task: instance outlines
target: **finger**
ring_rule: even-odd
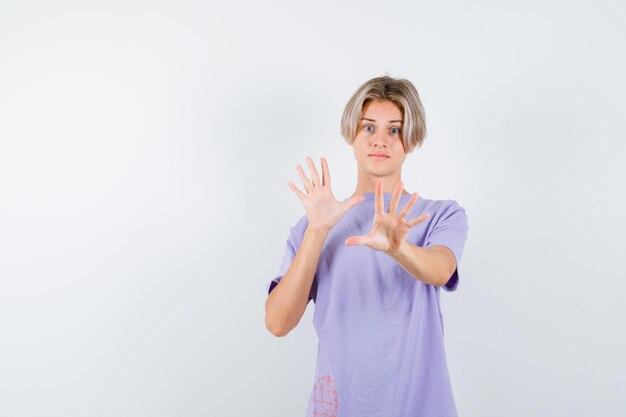
[[[312,159],[310,158],[312,157],[307,157],[307,163],[309,167],[310,172],[313,183],[313,186],[321,186],[321,184],[319,176]]]
[[[346,239],[344,243],[348,246],[364,245],[365,244],[367,240],[366,236],[351,236]]]
[[[356,195],[341,204],[344,206],[345,211],[349,210],[353,207],[365,200],[365,197],[361,195]]]
[[[415,204],[418,198],[419,198],[419,195],[416,191],[411,197],[407,203],[403,208],[399,215],[403,218],[408,214]]]
[[[378,180],[376,184],[375,193],[375,213],[378,214],[383,214],[384,212],[384,196],[382,191],[383,187],[382,184],[382,180]]]
[[[400,197],[400,193],[403,187],[403,182],[399,181],[394,188],[394,191],[390,201],[388,213],[395,214],[398,206]]]
[[[410,219],[412,220],[408,221],[409,228],[414,226],[422,222],[428,218],[430,216],[429,213],[425,213],[425,214],[421,216],[418,218]]]
[[[306,195],[296,187],[293,183],[289,182],[288,183],[289,188],[293,191],[300,200],[304,202],[304,200],[306,197]]]
[[[330,186],[330,175],[328,165],[326,160],[323,156],[321,159],[323,177],[322,178],[322,185],[325,186]]]
[[[297,170],[305,189],[307,193],[309,193],[312,187],[312,186],[305,174],[303,168],[299,165],[297,165]]]

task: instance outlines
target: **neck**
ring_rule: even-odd
[[[357,195],[368,193],[374,193],[375,191],[376,182],[381,178],[371,176],[366,178],[359,178],[356,189],[355,190],[351,197]],[[396,185],[401,179],[399,176],[391,178],[392,177],[382,178],[383,182],[383,193],[393,193]],[[404,187],[401,194],[409,194]]]

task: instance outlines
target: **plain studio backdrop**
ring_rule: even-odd
[[[0,1],[0,413],[1,417],[44,416],[303,416],[313,382],[317,339],[312,322],[313,302],[298,325],[287,337],[276,338],[263,326],[267,284],[277,274],[290,228],[305,212],[287,182],[303,187],[295,169],[307,156],[328,158],[335,196],[341,200],[354,192],[357,174],[352,149],[339,134],[340,115],[352,92],[367,79],[386,74],[413,81],[426,109],[428,135],[422,147],[406,157],[402,176],[407,190],[432,199],[455,199],[467,210],[469,228],[457,292],[442,293],[446,353],[459,416],[625,416],[626,325],[624,257],[626,200],[623,190],[626,152],[625,7],[622,2],[536,1],[510,2],[254,2],[56,2]]]

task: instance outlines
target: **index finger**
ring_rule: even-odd
[[[383,191],[383,185],[382,180],[379,179],[376,184],[375,195],[375,213],[379,214],[383,214],[384,212],[384,203],[385,205]]]
[[[326,185],[330,186],[330,175],[328,165],[326,159],[323,157],[321,157],[322,165],[322,185]]]
[[[315,186],[320,186],[321,184],[319,176],[316,168],[311,157],[309,155],[306,159],[307,163],[309,167],[311,177],[312,177],[314,187]]]

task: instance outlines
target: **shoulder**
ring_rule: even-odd
[[[308,220],[306,214],[300,217],[297,221],[290,229],[289,239],[295,244],[299,245],[303,239],[304,234],[308,225]]]
[[[440,200],[421,198],[420,199],[427,209],[432,211],[434,213],[456,211],[465,211],[458,201],[453,199],[444,199]]]
[[[426,204],[423,209],[423,212],[428,212],[430,215],[430,219],[429,224],[435,227],[444,224],[467,224],[468,220],[466,210],[458,201],[453,199],[431,200],[426,199],[424,203]]]

